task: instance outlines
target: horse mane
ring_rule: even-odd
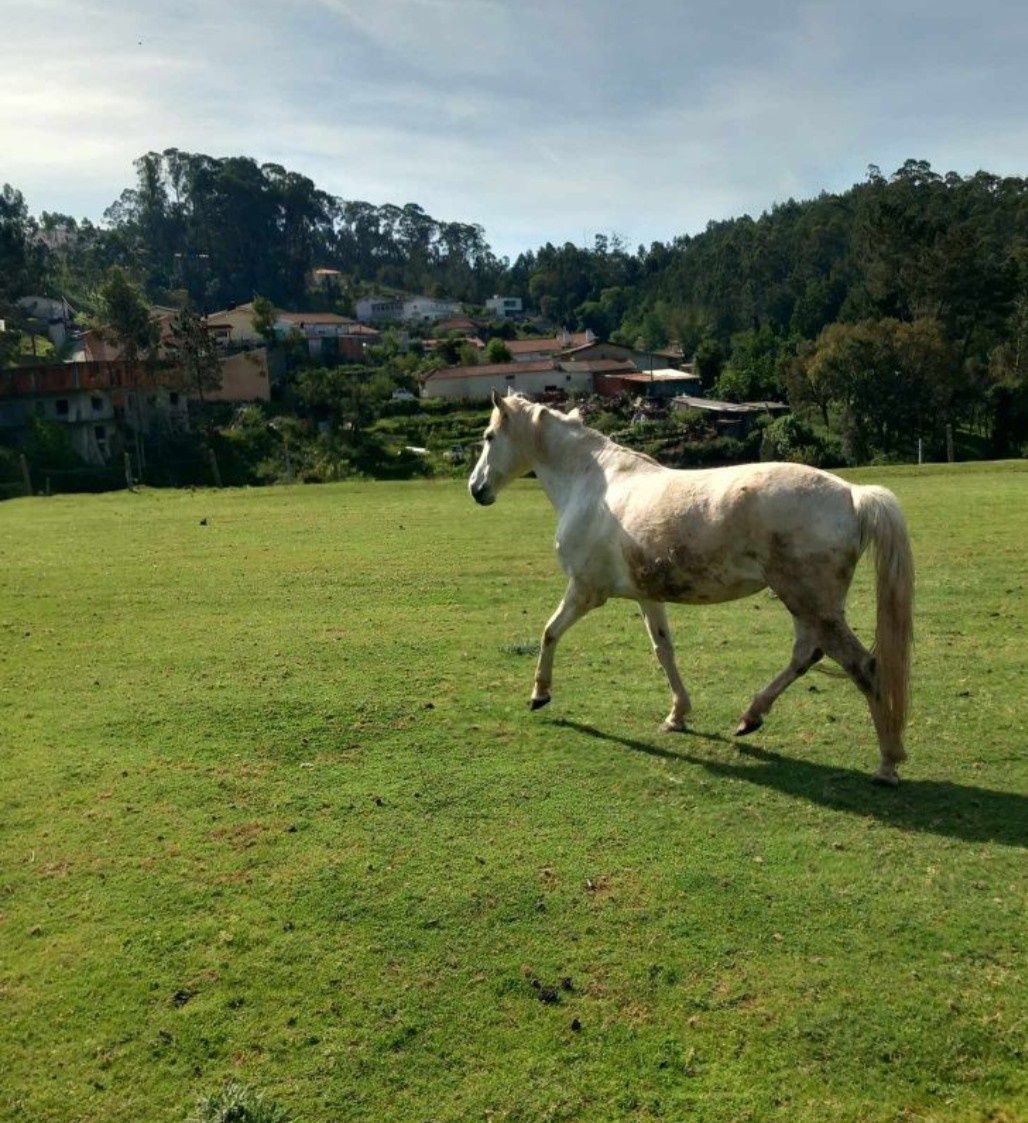
[[[585,424],[577,408],[568,413],[562,413],[542,403],[533,402],[522,393],[511,391],[503,400],[505,404],[514,406],[517,411],[531,414],[531,421],[536,423],[544,416],[548,416],[562,425],[576,429],[602,451],[622,456],[654,466],[661,467],[660,463],[650,455],[618,443],[599,431]]]

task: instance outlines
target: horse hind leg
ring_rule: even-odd
[[[897,767],[906,757],[902,742],[890,729],[883,703],[879,693],[877,669],[874,656],[862,645],[843,618],[823,621],[819,629],[819,641],[829,656],[840,665],[866,698],[879,743],[880,765],[873,777],[875,782],[895,787],[899,782]]]
[[[756,694],[743,714],[735,731],[735,736],[745,736],[760,728],[766,715],[779,696],[795,681],[804,674],[823,657],[824,652],[817,644],[815,627],[809,622],[794,616],[795,641],[789,665],[762,690]]]

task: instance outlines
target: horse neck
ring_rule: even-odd
[[[602,479],[603,471],[598,460],[599,447],[590,440],[590,431],[585,429],[568,429],[561,422],[543,418],[536,424],[540,427],[531,433],[530,456],[531,469],[535,472],[555,509],[560,513],[567,506],[575,490],[587,480],[593,478]]]

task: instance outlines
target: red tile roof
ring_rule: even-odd
[[[353,319],[326,312],[276,312],[276,319],[298,324],[357,324]]]
[[[571,333],[567,341],[556,337],[543,337],[506,341],[506,344],[512,355],[548,351],[553,352],[565,350],[590,343],[585,333]]]
[[[425,381],[460,378],[494,376],[498,374],[518,374],[537,373],[560,370],[557,364],[547,359],[519,363],[513,362],[472,366],[457,366],[445,368],[432,372],[426,376]]]

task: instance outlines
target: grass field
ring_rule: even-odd
[[[614,601],[576,626],[561,646],[550,709],[528,713],[535,640],[563,587],[552,552],[552,512],[534,483],[518,484],[488,511],[475,508],[459,484],[381,484],[16,500],[0,505],[0,1119],[7,1121],[184,1121],[198,1097],[232,1078],[265,1092],[299,1120],[959,1120],[1006,1123],[1028,1118],[1026,587],[1028,476],[1024,464],[854,472],[895,489],[909,514],[919,571],[914,713],[902,788],[884,791],[868,783],[877,755],[864,701],[846,680],[813,672],[783,697],[764,729],[741,747],[729,735],[749,697],[786,663],[792,637],[784,609],[766,595],[723,607],[671,610],[680,660],[696,706],[690,734],[659,735],[667,691],[634,607]],[[852,596],[851,619],[868,639],[873,606],[866,562]]]

